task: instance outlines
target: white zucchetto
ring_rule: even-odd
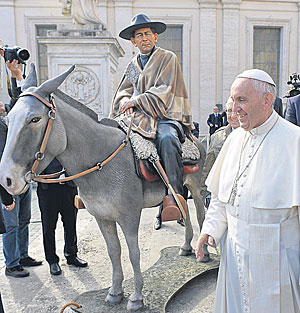
[[[237,76],[236,78],[244,78],[255,79],[261,81],[266,82],[276,87],[276,85],[270,75],[264,71],[259,69],[249,69],[251,70],[246,70]]]

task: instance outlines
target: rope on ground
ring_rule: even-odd
[[[63,313],[65,309],[69,306],[73,305],[77,307],[78,308],[79,308],[83,307],[75,302],[71,302],[69,303],[68,303],[65,305],[63,307],[60,311],[60,313]]]

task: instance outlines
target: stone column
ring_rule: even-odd
[[[230,88],[233,81],[239,71],[239,11],[241,0],[222,0],[223,8],[223,23],[222,27],[223,37],[222,35],[223,47],[222,49],[223,53],[223,80],[223,84],[222,88],[223,92],[223,103],[224,105],[230,94]]]
[[[120,43],[126,54],[124,56],[120,61],[119,70],[120,73],[123,73],[133,56],[134,50],[132,45],[130,41],[122,39],[118,36],[121,30],[130,25],[133,14],[133,4],[134,0],[113,0],[114,8],[114,21],[115,19],[114,27],[115,25],[114,33],[115,37],[120,41]],[[121,79],[121,77],[118,78]]]
[[[199,48],[200,60],[200,72],[199,89],[200,99],[199,103],[200,109],[200,125],[207,125],[206,121],[213,108],[216,103],[216,74],[217,76],[216,66],[217,33],[217,0],[199,0],[199,16],[200,24],[199,30],[200,44]],[[203,126],[200,133],[207,134],[208,132],[208,126],[205,130]]]
[[[117,40],[108,31],[104,30],[101,24],[74,25],[68,24],[58,25],[57,31],[49,31],[47,37],[39,41],[47,46],[48,73],[50,79],[69,68],[73,64],[77,65],[75,69],[68,77],[62,85],[60,89],[72,97],[86,105],[92,109],[98,114],[99,118],[108,115],[110,110],[111,101],[118,83],[117,70],[119,57],[123,56],[124,52]]]

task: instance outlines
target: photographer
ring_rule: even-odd
[[[28,243],[29,231],[28,227],[30,222],[31,214],[31,187],[25,193],[13,197],[14,201],[13,204],[7,205],[10,202],[6,202],[5,197],[9,197],[8,196],[5,190],[1,197],[4,210],[2,210],[4,217],[7,232],[2,235],[3,247],[3,251],[6,265],[5,274],[16,278],[29,276],[29,272],[22,267],[25,266],[34,266],[41,265],[42,261],[37,261],[29,256],[28,255]],[[12,100],[11,98],[10,104],[5,106],[1,102],[0,109],[2,114],[8,113],[15,103],[19,94],[21,93],[21,86],[23,82],[23,78],[20,70],[21,66],[17,60],[7,60],[7,68],[10,70],[12,83],[11,90],[11,94],[16,96]],[[2,156],[6,138],[7,130],[7,126],[2,118],[0,125],[0,156]],[[0,51],[0,55],[4,57],[5,52],[3,48]]]

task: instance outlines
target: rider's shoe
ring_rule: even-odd
[[[162,222],[161,217],[157,217],[156,220],[155,225],[154,223],[154,228],[155,230],[159,230],[162,226]]]

